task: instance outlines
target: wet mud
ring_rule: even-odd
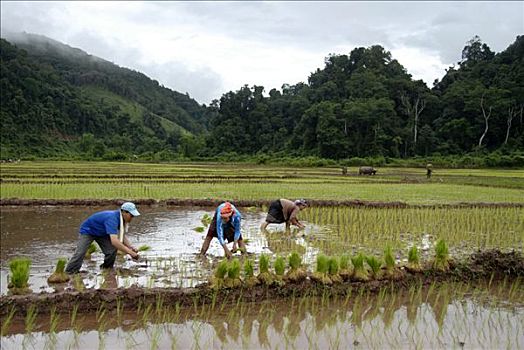
[[[472,283],[488,279],[492,282],[503,280],[509,281],[524,278],[524,260],[522,254],[517,252],[506,253],[496,250],[478,251],[460,262],[451,262],[449,271],[443,272],[432,269],[428,264],[420,274],[404,271],[402,277],[392,280],[385,279],[366,282],[349,282],[335,283],[329,286],[315,282],[309,277],[300,282],[269,285],[259,285],[249,288],[244,287],[213,289],[206,283],[193,288],[146,288],[138,287],[89,289],[81,291],[65,291],[50,293],[0,296],[0,317],[5,318],[13,308],[24,314],[30,307],[44,313],[54,310],[59,313],[69,313],[73,306],[78,307],[78,312],[94,312],[102,306],[109,310],[115,309],[119,305],[127,310],[135,310],[142,305],[154,305],[161,300],[164,305],[177,305],[183,307],[211,304],[218,300],[226,304],[234,304],[240,302],[258,302],[268,300],[280,300],[291,297],[318,296],[343,296],[361,290],[371,293],[377,293],[385,287],[404,291],[414,285],[428,285],[434,282],[458,281]]]

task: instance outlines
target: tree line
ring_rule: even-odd
[[[200,105],[188,96],[168,89],[138,72],[123,68],[48,39],[34,38],[28,43],[14,45],[2,39],[0,61],[2,100],[0,111],[2,122],[2,157],[50,156],[107,159],[144,159],[165,160],[185,158],[198,159],[248,157],[315,157],[337,161],[355,158],[401,158],[450,156],[496,152],[515,155],[523,163],[524,137],[523,109],[524,103],[524,37],[520,36],[504,51],[495,54],[477,35],[465,44],[461,61],[449,68],[441,80],[436,80],[430,89],[422,80],[414,80],[404,67],[379,45],[356,48],[347,55],[332,54],[325,58],[325,65],[308,76],[307,83],[284,84],[280,90],[272,89],[266,95],[264,86],[243,86],[239,90],[227,92],[208,106]]]

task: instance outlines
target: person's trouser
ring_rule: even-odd
[[[95,236],[87,234],[79,234],[79,238],[75,252],[72,257],[69,261],[66,268],[66,273],[70,274],[77,273],[80,269],[86,253],[90,245],[93,241],[96,241],[105,256],[104,259],[104,263],[99,267],[104,268],[112,268],[116,259],[117,249],[111,244],[110,235],[100,236]]]

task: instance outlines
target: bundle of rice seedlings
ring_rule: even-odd
[[[292,252],[289,257],[288,260],[289,270],[286,275],[286,279],[293,282],[297,282],[301,281],[305,279],[307,275],[305,270],[302,267],[302,260],[300,256],[297,252]]]
[[[254,275],[254,268],[253,261],[248,259],[244,262],[244,282],[248,287],[252,287],[258,284],[259,282],[258,278]]]
[[[407,267],[406,267],[408,271],[418,273],[418,272],[422,272],[422,268],[420,262],[420,253],[417,247],[414,245],[409,249],[408,254],[408,263]]]
[[[402,274],[400,270],[397,268],[395,259],[393,254],[392,249],[389,245],[387,245],[384,251],[384,257],[385,269],[384,274],[387,279],[395,280],[401,278]]]
[[[339,274],[344,281],[346,281],[350,279],[351,273],[350,264],[349,266],[350,259],[349,255],[345,254],[343,254],[339,259]]]
[[[376,279],[380,279],[382,275],[381,270],[382,261],[374,256],[366,256],[366,261],[369,266],[371,270],[371,278]]]
[[[29,274],[30,270],[31,260],[27,258],[14,258],[9,262],[10,274],[9,278],[8,287],[10,290],[10,294],[26,294],[32,292],[28,287]]]
[[[148,245],[141,245],[138,249],[139,252],[147,251],[151,250],[151,247]]]
[[[98,249],[97,245],[93,242],[91,242],[91,243],[87,250],[85,257],[85,259],[91,259],[91,255],[96,252],[98,251]]]
[[[209,281],[210,286],[215,289],[222,288],[220,287],[224,286],[224,281],[226,276],[228,272],[228,261],[224,258],[218,265],[215,271],[214,276],[211,277]]]
[[[208,227],[210,224],[212,220],[212,217],[206,213],[205,213],[201,219],[201,223],[202,223],[204,227]]]
[[[63,283],[69,281],[70,277],[65,272],[66,259],[64,258],[60,258],[57,262],[56,267],[54,273],[47,279],[48,283]]]
[[[270,272],[269,270],[270,264],[269,258],[266,254],[262,254],[260,255],[259,264],[259,270],[258,280],[262,283],[267,285],[271,285],[273,282],[274,278]]]
[[[275,261],[274,264],[275,275],[275,279],[278,283],[279,284],[283,284],[283,279],[285,271],[285,260],[282,256],[278,256]]]
[[[311,279],[319,283],[320,283],[327,285],[333,284],[332,283],[331,279],[327,276],[329,269],[329,258],[323,254],[319,254],[317,257],[316,264],[316,271],[311,275]]]
[[[446,243],[443,239],[439,239],[435,247],[435,256],[433,264],[433,268],[440,271],[445,271],[449,270],[449,252],[448,247]]]
[[[202,226],[198,226],[198,227],[193,228],[193,230],[199,233],[203,233],[205,229],[206,228]]]
[[[233,258],[228,264],[227,269],[227,276],[225,280],[225,286],[230,288],[234,288],[238,287],[242,285],[242,282],[240,278],[240,274],[241,266],[239,261],[237,258]]]
[[[333,283],[340,283],[342,282],[342,278],[339,274],[339,262],[337,257],[330,257],[328,263],[328,271],[329,277]]]
[[[365,256],[361,253],[360,252],[357,256],[351,257],[351,259],[354,269],[351,278],[356,281],[360,281],[364,282],[369,281],[369,278],[368,273],[364,266],[364,264]]]

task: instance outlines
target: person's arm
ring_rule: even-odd
[[[125,253],[130,255],[133,259],[138,259],[139,255],[121,242],[120,241],[117,234],[110,234],[110,236],[111,244],[117,249]]]
[[[217,237],[220,243],[224,250],[225,255],[228,259],[229,258],[233,255],[232,254],[227,247],[226,243],[224,240],[223,233],[222,220],[220,214],[220,213],[217,214],[216,227]]]
[[[136,253],[138,252],[137,248],[133,247],[125,235],[124,236],[124,240],[123,244],[127,247],[129,248]]]
[[[241,234],[241,218],[240,213],[236,212],[235,217],[232,219],[234,220],[233,223],[235,230],[234,237],[234,241],[233,246],[231,251],[234,252],[236,252],[237,248],[237,244]]]

